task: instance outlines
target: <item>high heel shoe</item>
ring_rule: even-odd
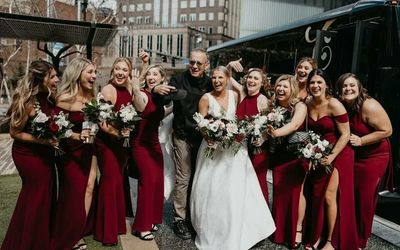
[[[296,236],[299,235],[297,234],[301,234],[300,241],[296,241],[295,242],[292,248],[293,249],[298,249],[302,244],[302,230],[297,230],[296,232]],[[296,238],[295,240],[298,238],[296,237]]]

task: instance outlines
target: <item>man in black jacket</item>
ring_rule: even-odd
[[[193,118],[194,113],[198,111],[198,103],[202,95],[212,90],[211,79],[204,73],[209,65],[209,60],[206,51],[202,49],[195,49],[191,51],[188,70],[177,76],[172,77],[168,85],[159,85],[153,88],[152,93],[159,96],[167,96],[172,95],[174,116],[173,121],[173,136],[174,160],[176,172],[176,182],[173,200],[174,215],[175,219],[174,224],[174,231],[177,236],[183,239],[190,239],[191,235],[188,226],[187,220],[190,220],[188,213],[188,204],[191,180],[195,168],[197,152],[201,142],[202,138],[200,134],[196,129],[196,124]],[[186,97],[182,99],[178,98],[174,99],[173,96],[175,91],[186,90]]]

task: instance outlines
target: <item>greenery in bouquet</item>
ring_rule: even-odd
[[[116,113],[114,122],[118,124],[116,125],[123,129],[131,129],[133,130],[141,119],[140,115],[137,112],[133,105],[131,103],[127,105],[123,105],[122,104],[120,110]],[[129,137],[125,137],[124,140],[123,146],[125,147],[129,147],[130,146],[129,141]]]
[[[266,115],[264,114],[258,114],[254,116],[252,116],[242,120],[243,123],[244,121],[247,125],[247,128],[249,137],[249,141],[252,142],[262,137],[263,133],[266,131],[268,122],[267,124],[268,119]],[[254,146],[254,145],[250,143],[249,145],[251,153],[253,154],[257,154],[262,152],[261,146]]]
[[[298,156],[303,158],[309,161],[311,166],[310,170],[316,170],[322,168],[327,172],[325,173],[331,173],[331,165],[322,165],[321,160],[322,158],[329,155],[333,149],[333,145],[323,138],[322,140],[320,135],[310,130],[309,131],[309,141],[304,142],[304,145],[300,145],[296,152]]]

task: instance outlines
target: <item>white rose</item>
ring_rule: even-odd
[[[314,156],[315,159],[319,159],[322,158],[323,155],[320,153],[316,153]]]
[[[39,111],[35,118],[34,117],[34,122],[39,123],[43,123],[47,122],[49,118],[48,119],[47,115],[40,111]]]

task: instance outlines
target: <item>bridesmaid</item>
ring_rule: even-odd
[[[135,130],[131,144],[133,158],[137,163],[139,174],[139,181],[136,214],[132,228],[133,234],[142,240],[149,241],[154,239],[153,232],[158,230],[157,224],[161,224],[163,216],[164,190],[163,161],[163,157],[158,135],[158,130],[161,120],[164,118],[165,112],[163,104],[156,105],[152,98],[151,89],[160,84],[165,80],[166,73],[162,66],[158,65],[150,65],[145,72],[145,85],[143,89],[140,89],[140,85],[138,77],[138,72],[135,71],[133,82],[133,94],[134,105],[137,111],[141,113],[141,120],[138,126]]]
[[[242,85],[238,83],[235,79],[231,78],[231,82],[234,89],[238,91],[240,100],[240,102],[237,108],[236,113],[238,119],[243,119],[247,116],[248,117],[254,116],[258,114],[262,111],[268,109],[269,101],[265,95],[264,88],[268,87],[269,83],[264,73],[258,68],[252,68],[245,77],[244,84]],[[256,172],[261,189],[265,199],[268,203],[267,173],[269,157],[266,147],[262,146],[266,138],[263,136],[251,143],[256,147],[261,147],[262,151],[260,153],[254,154],[249,153],[251,161]],[[236,69],[238,65],[234,68],[231,61],[231,63],[227,65]],[[240,62],[236,61],[235,62],[240,64]]]
[[[327,174],[322,166],[309,174],[310,188],[310,199],[307,203],[307,218],[306,229],[308,234],[306,239],[307,249],[315,248],[319,245],[323,246],[321,250],[340,249],[352,250],[357,249],[357,235],[354,202],[353,179],[354,151],[347,144],[350,137],[350,129],[348,117],[346,110],[342,104],[336,99],[330,96],[331,85],[328,77],[322,70],[317,69],[310,72],[307,82],[307,88],[312,97],[307,104],[308,110],[308,128],[317,133],[334,145],[331,153],[320,161],[322,165],[331,165],[331,173]]]
[[[94,234],[94,238],[106,245],[114,245],[118,244],[118,234],[126,234],[125,211],[124,174],[128,158],[128,152],[122,145],[122,137],[129,137],[130,130],[121,130],[105,122],[99,125],[101,129],[96,137],[96,151],[100,173],[99,188],[97,207],[97,211]],[[111,78],[106,86],[104,86],[101,92],[105,100],[110,101],[114,106],[114,111],[118,112],[122,105],[126,105],[130,103],[132,99],[131,86],[130,81],[132,69],[132,62],[127,58],[117,58],[112,65]]]
[[[82,110],[87,102],[94,98],[96,74],[96,68],[90,60],[79,57],[74,59],[67,65],[62,78],[60,91],[56,98],[57,108],[69,114],[70,121],[74,124],[72,136],[62,141],[62,147],[66,154],[62,156],[58,164],[59,184],[59,194],[58,199],[54,233],[52,241],[52,249],[60,250],[81,249],[86,249],[86,245],[82,239],[86,232],[87,228],[88,214],[91,209],[93,194],[96,178],[96,169],[97,163],[94,157],[94,148],[92,144],[84,144],[83,142],[89,135],[89,131],[81,128],[84,120],[84,114]]]
[[[282,143],[277,146],[275,153],[271,155],[271,167],[273,170],[273,206],[272,213],[276,226],[276,231],[272,237],[272,241],[279,244],[284,244],[293,249],[297,249],[301,246],[302,238],[303,221],[305,213],[306,201],[303,192],[304,182],[308,168],[307,164],[304,160],[300,159],[292,152],[287,150],[286,143]],[[282,75],[276,80],[275,87],[275,105],[283,107],[289,110],[292,118],[289,123],[280,128],[275,129],[271,126],[268,127],[268,133],[273,137],[279,137],[286,136],[299,130],[304,130],[304,123],[307,113],[307,106],[297,98],[298,91],[295,78],[290,75]]]
[[[59,81],[57,73],[52,65],[48,62],[39,60],[31,62],[27,74],[20,82],[14,93],[13,100],[9,112],[10,118],[10,134],[14,141],[12,147],[12,157],[20,176],[22,180],[22,188],[8,229],[1,247],[2,250],[49,249],[50,243],[50,221],[52,205],[53,185],[55,161],[53,147],[58,145],[58,140],[46,140],[37,138],[30,133],[30,123],[36,115],[34,107],[35,103],[39,103],[42,112],[47,115],[51,115],[55,104],[54,99],[57,89],[57,85]]]
[[[307,87],[306,89],[307,84],[307,80],[309,73],[313,70],[317,68],[317,62],[313,59],[309,57],[304,57],[302,58],[301,58],[296,67],[295,72],[295,76],[298,83],[298,89],[299,89],[298,93],[298,97],[301,101],[305,102],[308,96]]]
[[[371,230],[376,204],[378,193],[378,186],[387,168],[390,157],[390,146],[387,138],[392,134],[392,128],[390,120],[387,114],[381,105],[374,99],[370,97],[357,76],[351,73],[345,73],[339,77],[337,84],[339,90],[341,94],[340,97],[346,108],[350,117],[350,127],[351,131],[350,142],[355,151],[354,179],[355,201],[358,237],[358,247],[362,249],[366,247],[368,239],[371,235]]]

